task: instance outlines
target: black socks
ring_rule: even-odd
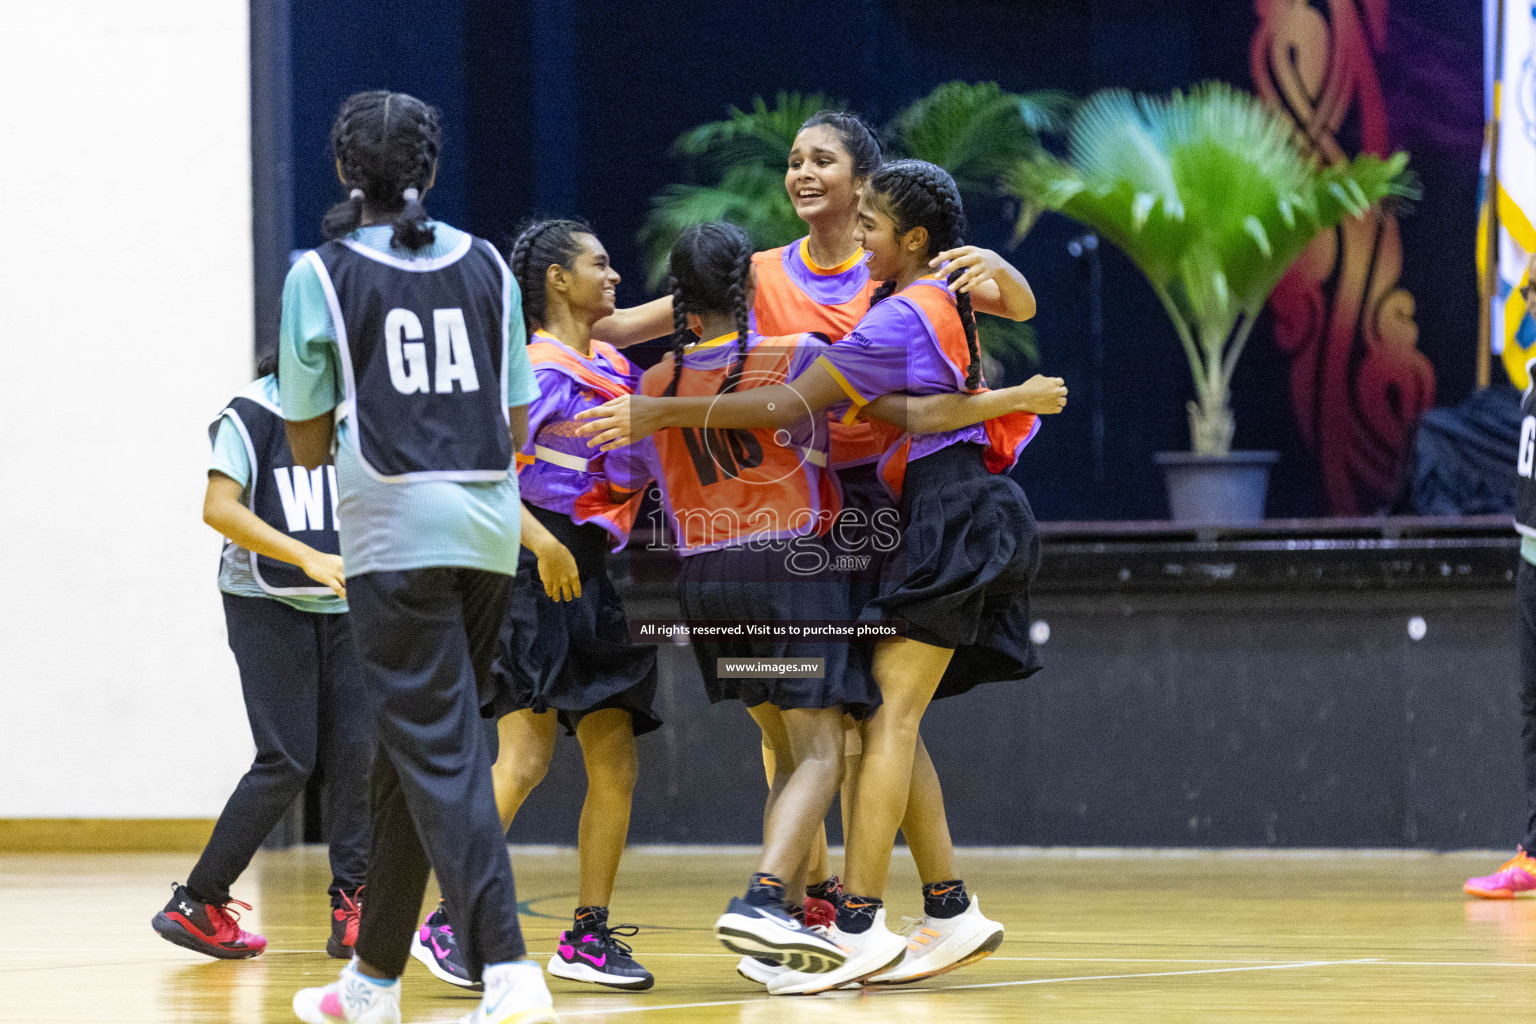
[[[743,898],[749,905],[765,907],[781,907],[784,902],[784,883],[777,877],[763,872],[753,873],[751,882]]]
[[[605,927],[608,922],[608,908],[604,906],[585,906],[576,908],[574,916],[574,930],[578,931],[596,927]]]
[[[850,895],[845,893],[838,902],[836,923],[839,930],[852,934],[859,934],[869,930],[873,923],[876,915],[883,907],[883,900]]]
[[[840,879],[834,875],[824,881],[807,886],[806,893],[807,897],[835,903],[838,895],[841,891]]]
[[[957,879],[927,884],[923,886],[924,909],[927,916],[937,918],[953,918],[963,913],[970,907],[970,899],[963,880]]]

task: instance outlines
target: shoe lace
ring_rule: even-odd
[[[627,958],[634,951],[629,944],[621,940],[618,936],[631,937],[637,934],[639,930],[638,926],[630,924],[614,925],[615,926],[601,925],[594,926],[591,930],[599,943],[615,950]]]
[[[360,915],[360,897],[365,886],[361,886],[350,894],[344,891],[338,893],[343,904],[336,909],[342,911],[344,917],[352,917]]]
[[[903,916],[900,920],[900,924],[896,934],[909,937],[926,924],[926,917],[922,918],[915,918],[907,916]]]
[[[207,904],[208,913],[217,930],[222,930],[226,927],[238,931],[239,912],[230,908],[236,906],[248,911],[253,909],[250,904],[232,898],[221,904]]]

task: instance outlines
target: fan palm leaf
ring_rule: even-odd
[[[776,168],[782,173],[795,137],[803,123],[818,111],[843,108],[842,101],[830,101],[822,94],[803,95],[797,92],[779,91],[771,108],[762,97],[755,97],[751,109],[747,112],[733,106],[724,120],[705,123],[679,136],[672,147],[675,155],[692,159],[701,170],[721,176],[734,165],[749,163]]]
[[[648,285],[654,290],[666,277],[669,252],[677,237],[689,226],[715,220],[726,220],[745,230],[757,250],[771,248],[792,242],[804,233],[804,224],[796,215],[784,187],[783,171],[745,162],[728,169],[717,186],[672,185],[652,200],[652,209],[639,235],[648,255]]]
[[[1041,152],[1021,159],[1004,174],[1006,188],[1022,199],[1021,230],[1042,208],[1060,211],[1088,225],[1124,251],[1143,272],[1167,310],[1188,356],[1198,399],[1189,409],[1196,452],[1225,455],[1232,437],[1229,379],[1255,320],[1282,275],[1316,235],[1350,217],[1361,217],[1379,200],[1416,194],[1401,153],[1385,161],[1367,154],[1324,170],[1299,152],[1290,125],[1257,98],[1221,83],[1208,83],[1166,99],[1110,90],[1091,96],[1072,121],[1066,161]]]
[[[1040,152],[1040,135],[1063,129],[1074,100],[1065,93],[1045,92],[1021,95],[1003,91],[996,82],[970,83],[955,81],[941,85],[900,112],[890,130],[891,142],[903,155],[933,163],[948,170],[964,192],[995,191],[1000,175],[1017,160]]]

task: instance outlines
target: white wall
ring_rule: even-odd
[[[218,538],[199,519],[207,455],[206,423],[248,378],[252,345],[248,10],[240,0],[58,0],[8,6],[0,86],[5,103],[3,198],[11,237],[0,249],[0,652],[0,817],[208,817],[215,816],[252,753],[215,583]]]

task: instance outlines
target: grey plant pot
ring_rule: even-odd
[[[1244,523],[1261,521],[1264,517],[1268,479],[1271,467],[1279,460],[1279,453],[1272,451],[1235,451],[1226,456],[1207,456],[1184,452],[1155,452],[1155,460],[1164,470],[1172,518],[1176,522],[1212,523]]]

